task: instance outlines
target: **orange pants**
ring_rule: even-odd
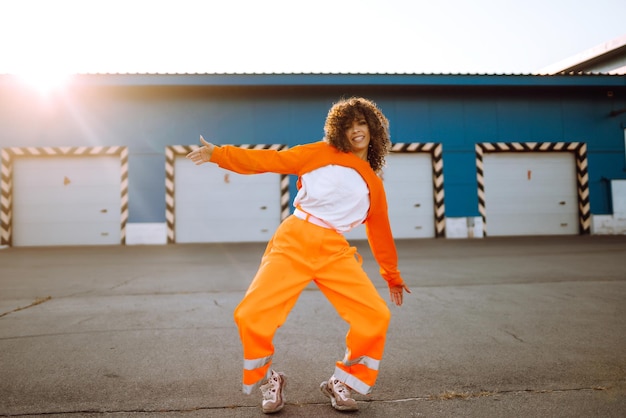
[[[267,246],[258,271],[245,296],[235,310],[234,317],[239,330],[244,355],[243,392],[249,394],[269,376],[274,348],[272,341],[276,331],[283,324],[304,288],[313,280],[335,308],[340,316],[350,325],[346,337],[346,353],[344,359],[336,363],[335,376],[360,394],[368,394],[375,382],[383,353],[390,312],[386,304],[362,268],[355,247],[351,247],[343,236],[335,231],[315,225],[291,215],[279,227]]]

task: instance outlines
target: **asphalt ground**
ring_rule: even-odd
[[[401,269],[412,292],[401,309],[390,304],[393,316],[377,385],[369,396],[355,395],[361,410],[348,414],[335,411],[317,387],[332,374],[335,361],[343,357],[346,326],[322,294],[312,285],[303,293],[285,325],[276,333],[274,367],[287,374],[286,406],[277,416],[288,417],[618,417],[626,417],[626,236],[503,237],[471,240],[434,239],[397,241]],[[160,246],[9,248],[0,250],[0,416],[31,417],[260,417],[260,392],[250,396],[241,393],[241,347],[232,314],[256,270],[265,244],[189,244]],[[365,242],[356,242],[368,273],[387,301],[389,295]]]

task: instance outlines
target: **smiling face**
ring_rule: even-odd
[[[359,97],[355,97],[347,99],[342,99],[333,105],[329,111],[324,125],[325,141],[342,152],[351,152],[369,163],[371,168],[376,172],[380,171],[385,163],[385,156],[389,153],[391,146],[389,131],[389,122],[373,101]]]
[[[364,160],[367,160],[368,148],[370,141],[370,135],[368,123],[362,115],[358,115],[345,129],[345,134],[351,149],[351,152]]]

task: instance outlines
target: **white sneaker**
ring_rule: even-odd
[[[284,406],[284,389],[286,385],[286,379],[284,374],[272,370],[271,375],[266,383],[260,386],[260,389],[263,395],[262,407],[263,413],[270,414],[280,411]]]
[[[351,396],[351,389],[333,375],[328,381],[325,381],[320,384],[320,389],[322,393],[331,399],[331,403],[334,408],[341,411],[353,411],[358,410],[358,406],[355,400]]]

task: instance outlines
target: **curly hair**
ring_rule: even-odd
[[[363,117],[367,122],[370,134],[370,141],[368,149],[367,159],[371,167],[375,172],[379,172],[385,165],[385,156],[389,153],[391,146],[389,131],[389,121],[383,114],[373,101],[359,97],[353,97],[348,99],[342,99],[333,105],[329,111],[324,127],[325,136],[324,140],[336,148],[343,152],[351,152],[351,146],[345,132],[354,120]]]

